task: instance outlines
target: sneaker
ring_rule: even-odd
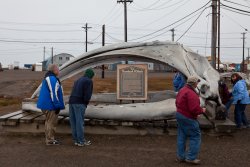
[[[84,143],[77,143],[77,146],[81,147],[86,146],[87,146],[91,145],[91,141],[86,140]]]
[[[74,142],[74,145],[77,146],[79,144],[76,142]]]
[[[47,145],[60,145],[60,143],[56,140],[52,140],[54,141],[49,141],[49,142],[45,144]]]
[[[247,129],[250,128],[250,125],[246,125],[242,126],[243,129]]]
[[[77,146],[82,147],[85,145],[82,143],[77,143]]]
[[[88,146],[91,145],[91,141],[87,140],[85,140],[84,145]]]
[[[185,162],[195,165],[199,165],[200,164],[200,160],[199,159],[191,160],[186,159]]]

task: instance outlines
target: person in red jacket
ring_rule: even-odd
[[[200,107],[200,102],[199,97],[195,90],[200,80],[196,77],[195,76],[191,76],[187,78],[187,83],[178,93],[176,99],[176,107],[177,109],[176,116],[178,128],[177,143],[177,161],[180,162],[185,162],[194,164],[198,164],[201,162],[200,161],[197,157],[200,149],[201,139],[201,134],[199,124],[197,120],[198,115],[203,114],[206,110],[206,109]],[[189,150],[186,150],[186,144],[188,137],[189,139]]]

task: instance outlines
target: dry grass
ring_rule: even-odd
[[[116,78],[108,78],[102,79],[97,77],[93,79],[94,87],[94,93],[112,93],[116,92],[116,84],[117,86]],[[152,77],[148,79],[148,90],[150,91],[154,91],[167,90],[165,89],[171,90],[173,89],[172,82],[172,78],[171,76],[169,77]],[[8,106],[16,104],[20,104],[22,100],[21,98],[13,97],[7,97],[7,98],[2,96],[1,98],[0,96],[0,107]],[[61,84],[63,84],[64,92],[65,95],[70,95],[72,87],[74,82],[79,76],[76,76],[66,80]],[[32,84],[30,93],[26,97],[30,97],[35,90],[39,85],[42,82],[39,80],[34,80],[33,84]]]
[[[94,93],[107,93],[116,92],[116,84],[117,86],[116,78],[107,78],[103,79],[99,78],[94,78],[93,82],[94,84]],[[173,88],[172,81],[172,77],[165,78],[161,77],[156,77],[152,78],[149,78],[148,81],[148,90],[150,91],[154,91],[167,90],[165,89],[172,90]],[[63,82],[64,93],[65,95],[69,95],[70,94],[74,81],[78,78],[71,78]]]
[[[21,103],[21,99],[15,98],[0,98],[0,107],[13,105],[16,104],[20,104]]]

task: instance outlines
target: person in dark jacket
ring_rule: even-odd
[[[43,113],[45,113],[46,118],[45,121],[45,129],[46,145],[58,145],[59,143],[55,138],[55,132],[57,121],[58,115],[60,111],[61,110],[65,108],[63,97],[63,93],[62,88],[60,81],[57,77],[59,74],[59,69],[56,64],[51,64],[48,71],[45,75],[44,79],[43,79],[41,88],[37,104],[37,107],[41,109]]]
[[[222,79],[220,79],[218,83],[219,85],[219,92],[221,100],[223,105],[225,105],[226,109],[226,115],[228,118],[228,115],[230,107],[231,106],[233,102],[232,93],[230,93],[226,84],[224,80]]]
[[[247,104],[250,104],[250,99],[249,94],[247,88],[246,81],[242,79],[242,78],[239,74],[235,73],[231,75],[231,81],[233,85],[232,95],[233,97],[233,104],[235,104],[234,114],[236,126],[239,129],[241,129],[243,124],[245,128],[250,128],[250,126],[246,116],[245,111]]]
[[[176,116],[178,128],[177,143],[177,161],[180,162],[185,162],[195,164],[199,164],[201,160],[197,159],[198,153],[200,149],[201,139],[201,134],[198,121],[197,120],[197,116],[205,112],[205,108],[201,108],[200,106],[200,102],[199,97],[195,90],[198,84],[199,80],[198,78],[194,76],[190,76],[187,80],[187,84],[178,92],[176,99],[176,105],[177,109]],[[188,137],[189,139],[189,150],[186,150],[186,144]]]
[[[92,79],[94,76],[94,71],[91,69],[87,69],[85,72],[84,76],[75,81],[69,100],[69,111],[70,123],[72,131],[72,135],[74,142],[75,145],[79,146],[90,145],[91,143],[92,142],[86,140],[84,136],[84,119],[85,111],[90,100],[92,95],[93,88],[93,84]]]

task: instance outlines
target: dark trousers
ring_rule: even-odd
[[[245,104],[235,104],[234,116],[235,120],[235,121],[237,128],[240,128],[242,124],[246,126],[250,125],[249,124],[247,118],[245,114],[245,110],[247,105]]]

